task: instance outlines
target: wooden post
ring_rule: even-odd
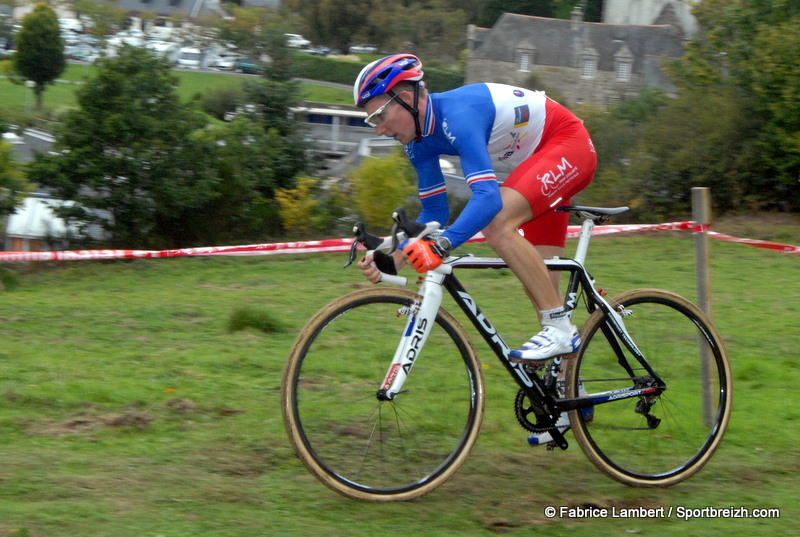
[[[709,259],[708,238],[704,232],[695,232],[696,277],[697,287],[697,302],[700,309],[710,317],[711,316]],[[710,190],[706,187],[693,187],[691,191],[692,197],[692,217],[695,224],[702,226],[711,225]]]
[[[694,233],[695,241],[697,300],[699,308],[711,319],[711,294],[708,239],[707,235],[702,229]],[[711,384],[708,349],[707,344],[700,336],[699,343],[701,366],[701,375],[702,395],[704,407],[704,419],[706,426],[713,426],[713,403],[711,399]],[[695,224],[702,226],[710,225],[711,219],[710,190],[706,187],[693,187],[691,191],[692,203],[692,217]]]

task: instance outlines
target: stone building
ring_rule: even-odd
[[[687,39],[693,36],[697,31],[697,22],[691,11],[695,4],[702,0],[604,0],[603,5],[602,22],[609,24],[646,25],[667,25],[674,26]]]
[[[660,88],[671,95],[676,90],[662,71],[663,60],[680,57],[683,53],[683,32],[672,25],[633,25],[589,23],[583,21],[580,9],[575,9],[571,20],[553,19],[504,13],[491,29],[470,26],[468,30],[468,57],[466,83],[483,82],[500,82],[538,89],[548,89],[559,96],[567,105],[590,104],[608,106],[636,96],[646,87]]]

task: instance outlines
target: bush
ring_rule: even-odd
[[[405,205],[409,197],[415,194],[414,177],[413,169],[402,150],[398,150],[385,157],[366,159],[360,167],[354,171],[352,179],[354,184],[355,205],[367,225],[368,229],[387,229],[391,214],[396,207]]]
[[[225,87],[212,88],[206,91],[201,98],[201,106],[203,111],[220,120],[224,120],[226,113],[235,111],[238,105],[243,104],[243,92],[240,86],[223,86]]]
[[[338,229],[343,218],[348,215],[347,205],[348,201],[342,186],[337,182],[331,179],[322,181],[309,177],[299,177],[293,189],[280,189],[276,191],[275,198],[280,208],[279,212],[281,222],[286,230],[293,234],[306,234],[313,231],[335,233],[345,230]]]

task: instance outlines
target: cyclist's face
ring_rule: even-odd
[[[369,117],[374,126],[376,134],[393,138],[405,145],[411,142],[415,137],[415,128],[413,119],[410,113],[403,108],[396,100],[401,99],[409,104],[409,92],[403,91],[398,94],[396,98],[392,99],[388,96],[379,100],[377,98],[367,102],[364,107],[368,116],[379,111],[375,116]],[[420,109],[420,116],[424,118],[424,112]],[[413,101],[413,92],[410,97]]]

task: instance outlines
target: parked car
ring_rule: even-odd
[[[349,48],[348,53],[351,54],[374,54],[378,52],[377,46],[371,45],[356,45]]]
[[[208,66],[215,69],[230,70],[234,69],[236,60],[242,56],[236,53],[223,53]]]
[[[192,47],[182,47],[178,54],[177,63],[179,67],[194,69],[200,69],[203,54],[200,49]]]
[[[309,47],[312,43],[301,35],[297,34],[293,34],[287,33],[285,35],[287,39],[287,46],[294,48],[299,48],[303,49]]]
[[[324,46],[317,46],[319,47],[314,47],[304,50],[309,54],[317,56],[325,56],[329,55],[332,51],[332,49],[328,47]]]
[[[64,48],[64,54],[68,59],[78,61],[91,63],[92,62],[99,58],[99,53],[92,47],[85,45],[79,45],[75,46],[69,46]]]
[[[262,74],[265,70],[263,66],[259,63],[253,60],[248,58],[244,58],[240,57],[234,61],[233,70],[236,72],[247,74]]]

